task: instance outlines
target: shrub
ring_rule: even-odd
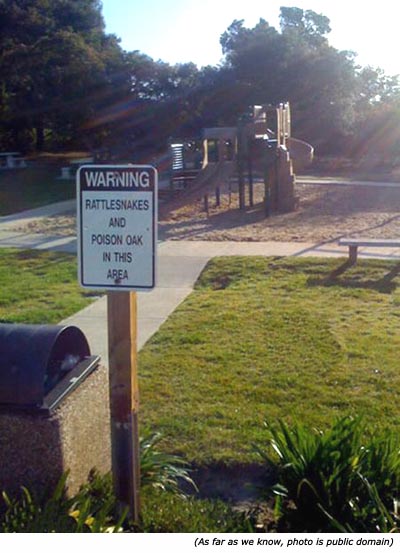
[[[156,433],[149,436],[145,436],[140,439],[140,460],[141,482],[142,488],[149,486],[163,490],[179,494],[183,493],[180,489],[180,484],[184,482],[195,489],[197,489],[195,483],[189,475],[189,471],[188,464],[181,458],[175,455],[160,452],[156,448],[162,438],[161,434]]]
[[[99,475],[96,471],[92,471],[87,482],[74,497],[68,498],[66,494],[66,482],[68,474],[63,475],[52,494],[41,497],[22,487],[20,496],[11,498],[4,491],[3,496],[3,515],[0,519],[0,531],[4,533],[16,532],[33,533],[62,532],[72,533],[79,532],[119,532],[127,518],[127,509],[121,514],[114,496],[111,475]],[[142,490],[160,490],[168,493],[169,498],[176,494],[181,495],[181,501],[184,496],[180,489],[180,483],[184,482],[196,489],[194,482],[190,477],[187,462],[174,455],[160,452],[155,448],[161,439],[160,433],[140,438],[141,478]],[[162,528],[163,523],[155,519],[154,526]],[[153,507],[153,514],[157,514],[157,510]],[[173,501],[169,499],[171,506]]]
[[[4,514],[0,521],[0,532],[5,533],[45,533],[54,532],[73,533],[94,532],[98,533],[119,532],[126,514],[124,514],[117,523],[113,522],[113,514],[114,502],[110,499],[95,502],[90,490],[90,483],[75,496],[67,499],[65,492],[66,473],[61,479],[50,497],[41,497],[33,496],[26,488],[22,488],[20,498],[11,498],[3,492],[4,508]]]
[[[393,433],[387,432],[381,436],[369,438],[360,419],[346,417],[337,420],[327,431],[311,430],[299,424],[290,429],[283,421],[276,427],[270,427],[271,436],[268,451],[258,450],[264,461],[274,466],[278,480],[272,491],[278,496],[277,509],[281,509],[282,521],[298,529],[309,531],[330,530],[353,531],[386,531],[395,529],[397,523],[393,511],[394,499],[399,491],[400,465],[400,442]],[[282,499],[292,501],[296,510],[284,509]],[[271,447],[274,453],[270,454]]]

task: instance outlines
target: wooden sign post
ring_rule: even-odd
[[[133,521],[137,523],[140,513],[140,461],[138,419],[139,398],[137,368],[137,323],[136,290],[149,291],[155,287],[157,228],[157,172],[154,167],[141,165],[91,165],[80,167],[77,176],[78,270],[79,282],[83,287],[108,290],[108,331],[109,353],[110,407],[112,454],[112,466],[115,496],[120,502],[129,506]]]
[[[138,522],[140,511],[140,461],[138,421],[139,395],[137,369],[137,331],[136,292],[109,292],[107,305],[108,317],[109,361],[111,435],[112,451],[112,468],[115,494],[118,500],[129,506],[131,515],[134,522]]]

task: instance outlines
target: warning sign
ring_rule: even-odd
[[[157,231],[157,171],[153,166],[136,165],[104,166],[89,165],[80,167],[77,176],[77,204],[79,282],[83,287],[99,289],[110,289],[141,290],[152,289],[155,285],[155,266]]]

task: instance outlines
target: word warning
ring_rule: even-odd
[[[141,165],[122,165],[118,166],[90,165],[80,167],[77,176],[77,205],[79,281],[82,287],[115,290],[120,289],[141,290],[152,289],[155,285],[155,265],[157,234],[157,172],[154,167]]]

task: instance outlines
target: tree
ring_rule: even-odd
[[[78,125],[93,112],[98,102],[104,102],[105,95],[109,94],[115,68],[119,69],[124,65],[123,54],[115,38],[105,35],[100,2],[96,0],[4,0],[0,5],[0,80],[7,115],[3,125],[6,129],[14,129],[14,140],[17,147],[21,131],[33,131],[37,149],[43,149],[45,130],[49,131],[70,129],[69,135],[73,135]],[[128,85],[129,75],[124,77]]]
[[[386,75],[382,69],[370,66],[367,66],[360,69],[357,74],[358,86],[358,96],[359,94],[358,107],[361,110],[366,109],[367,111],[370,106],[382,103],[389,103],[394,100],[398,100],[400,95],[400,88],[399,77]]]
[[[399,77],[386,75],[382,69],[368,66],[360,69],[357,73],[357,85],[356,120],[352,145],[352,154],[357,157],[377,158],[382,161],[392,158],[400,158],[400,86]]]
[[[307,40],[308,42],[317,46],[327,41],[326,36],[331,31],[329,18],[321,14],[318,14],[311,10],[305,10],[295,7],[281,7],[280,12],[280,25],[282,33],[295,32],[298,36]]]
[[[234,74],[242,94],[242,111],[250,104],[275,104],[289,99],[293,107],[294,126],[298,135],[319,145],[325,142],[339,141],[338,136],[346,133],[351,126],[354,118],[354,103],[356,95],[356,78],[354,58],[351,52],[341,52],[330,46],[326,35],[330,32],[329,18],[309,10],[305,11],[299,8],[281,8],[280,22],[281,26],[280,32],[261,19],[253,29],[246,29],[243,25],[243,21],[234,21],[221,38],[221,44],[226,57],[226,65]]]

